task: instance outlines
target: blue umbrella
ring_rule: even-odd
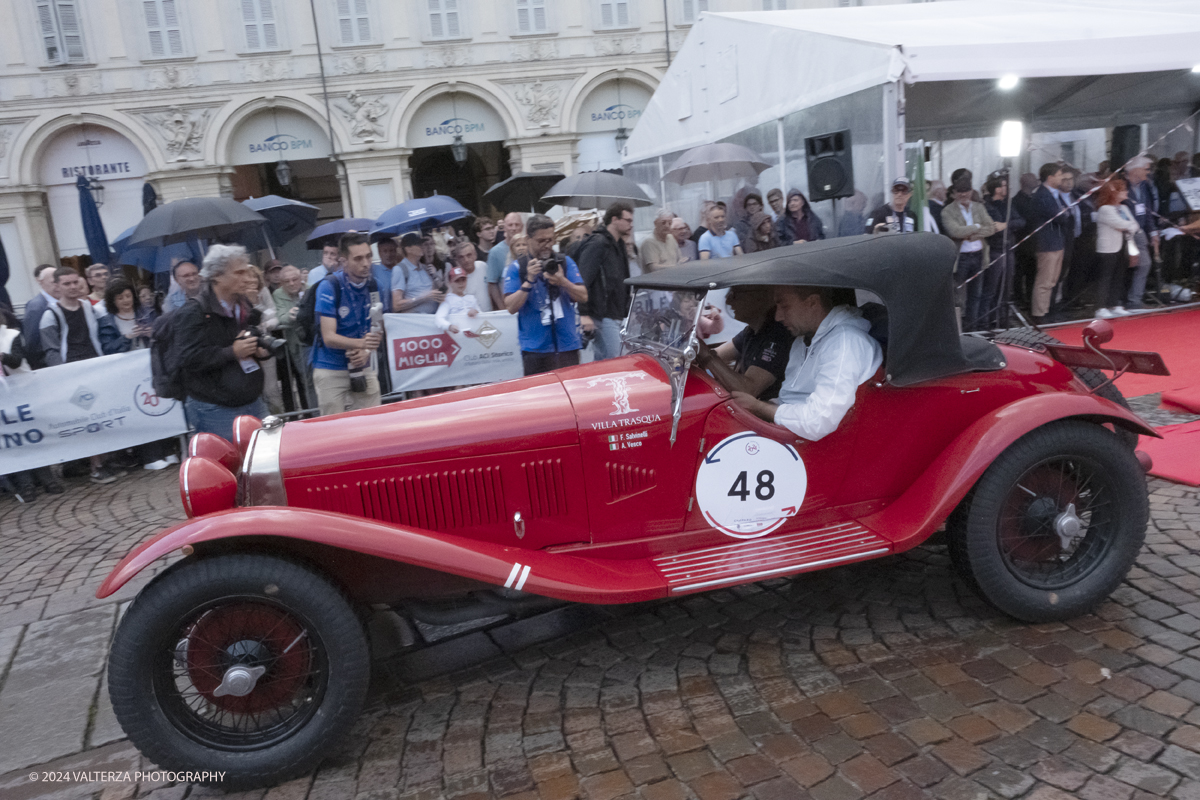
[[[371,239],[376,240],[431,227],[437,227],[473,214],[451,197],[436,194],[430,197],[410,200],[393,207],[381,214],[371,232]]]
[[[132,266],[153,273],[164,273],[169,271],[175,263],[182,260],[191,261],[199,265],[204,254],[200,242],[196,240],[159,247],[143,245],[129,245],[128,240],[137,226],[134,226],[120,234],[113,242],[113,248],[116,253],[118,264]]]
[[[258,198],[251,198],[242,202],[249,208],[260,213],[268,220],[263,229],[269,249],[285,244],[300,235],[312,230],[315,225],[319,210],[316,206],[294,200],[273,195]]]
[[[76,185],[79,192],[81,214],[84,233],[92,263],[97,264],[108,264],[112,257],[108,241],[98,209],[91,193],[88,179],[81,175],[77,177]]]
[[[375,224],[375,220],[364,218],[346,218],[326,223],[314,229],[306,239],[307,249],[312,250],[320,250],[329,245],[337,245],[342,234],[352,231],[366,233],[370,231]]]
[[[0,303],[7,305],[11,310],[12,306],[10,297],[5,287],[10,274],[10,269],[5,249],[2,241],[0,241]]]

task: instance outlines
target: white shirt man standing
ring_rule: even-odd
[[[801,438],[816,441],[835,431],[855,400],[857,387],[872,377],[882,362],[882,348],[868,333],[870,326],[858,309],[847,306],[832,307],[832,291],[828,288],[800,286],[778,286],[774,288],[777,319],[796,337],[791,350],[783,384],[776,403],[761,401],[746,392],[733,391],[734,402],[766,421],[783,426]],[[806,346],[803,337],[812,335],[811,343]]]
[[[644,272],[651,272],[677,265],[682,259],[678,242],[671,232],[671,226],[675,218],[672,212],[664,208],[657,213],[654,222],[653,234],[643,242],[641,249],[641,265]]]
[[[504,217],[503,224],[505,240],[492,246],[488,254],[486,278],[492,307],[497,310],[506,309],[505,302],[501,286],[506,268],[511,259],[509,258],[510,248],[509,244],[515,236],[524,232],[524,225],[521,214],[515,212],[511,212]]]
[[[490,296],[486,279],[487,263],[476,259],[477,252],[475,245],[469,241],[463,241],[456,246],[454,252],[455,264],[464,270],[467,276],[466,294],[474,296],[477,301],[479,310],[484,311],[490,308]]]

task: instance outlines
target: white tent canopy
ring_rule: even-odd
[[[812,106],[882,84],[956,82],[953,95],[913,92],[906,121],[901,118],[895,132],[903,140],[906,128],[954,128],[972,130],[1016,104],[994,94],[994,80],[1011,73],[1029,82],[1017,113],[1042,117],[1059,113],[1064,120],[1113,120],[1114,111],[1193,110],[1200,99],[1200,73],[1190,72],[1200,61],[1200,0],[954,0],[945,2],[795,11],[704,14],[693,28],[626,145],[623,162],[629,164],[722,139]],[[897,115],[896,107],[879,109],[885,118]]]

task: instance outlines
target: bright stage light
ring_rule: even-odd
[[[1015,120],[1007,120],[1002,123],[999,139],[999,155],[1004,158],[1014,158],[1020,155],[1023,143],[1023,122]]]
[[[1002,90],[1010,90],[1016,87],[1019,82],[1018,76],[1013,74],[1009,74],[1001,77],[998,81],[998,87]]]

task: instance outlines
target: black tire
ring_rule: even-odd
[[[964,522],[952,535],[959,536],[956,559],[968,570],[975,589],[999,610],[1026,622],[1043,622],[1067,619],[1089,612],[1119,585],[1133,564],[1144,542],[1149,510],[1145,475],[1134,455],[1117,440],[1093,423],[1065,420],[1041,427],[1021,438],[1001,454],[985,472],[962,507]],[[1064,518],[1069,504],[1074,506],[1082,530],[1065,548],[1055,530],[1055,522]]]
[[[1081,381],[1091,389],[1102,386],[1095,394],[1132,411],[1128,403],[1121,392],[1101,370],[1073,366],[1071,369]],[[1050,343],[1061,344],[1061,341],[1045,333],[1032,329],[1012,329],[998,334],[992,341],[1001,344],[1010,344],[1042,352],[1046,351],[1045,344]],[[1122,443],[1131,450],[1136,450],[1139,438],[1138,434],[1116,425],[1112,425],[1111,429]]]
[[[125,615],[114,638],[108,668],[110,697],[117,719],[133,744],[153,763],[170,771],[225,772],[224,778],[198,781],[235,791],[275,784],[313,770],[330,745],[345,737],[361,711],[370,679],[369,649],[361,622],[344,595],[319,574],[294,562],[265,555],[234,554],[185,562],[163,574],[142,591]],[[240,665],[266,669],[244,696],[215,695],[231,668]]]

